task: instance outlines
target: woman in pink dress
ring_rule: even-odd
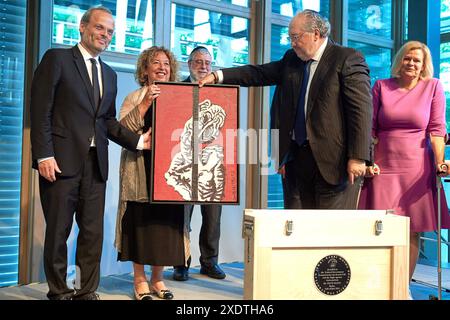
[[[427,46],[421,42],[411,41],[403,45],[395,57],[391,70],[392,78],[376,81],[373,88],[373,128],[372,134],[375,142],[374,161],[380,168],[380,175],[374,175],[372,166],[367,169],[373,177],[365,179],[359,204],[359,209],[394,209],[396,214],[410,217],[410,280],[414,272],[419,252],[419,232],[433,231],[437,229],[437,203],[436,172],[444,163],[445,141],[446,132],[445,111],[446,106],[443,88],[439,80],[433,77],[433,68],[431,55]],[[450,219],[444,193],[442,191],[441,202],[443,228],[450,228]],[[446,176],[442,171],[439,176]]]

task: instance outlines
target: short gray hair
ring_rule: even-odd
[[[103,6],[96,6],[89,8],[83,15],[80,22],[80,23],[84,24],[88,24],[90,21],[91,16],[93,12],[98,10],[101,11],[105,12],[111,15],[111,16],[113,15],[111,11],[107,8]]]
[[[319,32],[321,37],[324,38],[329,36],[330,35],[331,27],[329,22],[327,18],[323,16],[319,13],[313,10],[307,9],[305,9],[296,15],[296,17],[302,16],[306,17],[306,25],[304,26],[306,30],[304,31],[312,32],[317,29]]]

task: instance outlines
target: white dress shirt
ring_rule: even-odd
[[[99,83],[100,93],[100,99],[102,98],[103,92],[102,74],[101,67],[98,56],[94,57],[90,55],[90,53],[80,44],[82,43],[78,43],[78,47],[83,57],[89,76],[92,85],[92,63],[90,59],[92,58],[96,60],[97,62],[98,79]],[[137,146],[137,150],[143,150],[144,146],[143,136],[141,135]],[[95,147],[95,136],[94,136],[91,143],[91,147]]]
[[[310,69],[310,73],[309,77],[306,91],[305,96],[305,104],[304,108],[305,112],[305,116],[307,113],[307,105],[310,87],[310,85],[315,73],[321,58],[325,50],[326,46],[328,42],[328,38],[325,38],[325,40],[316,52],[311,60],[313,60],[311,63]]]
[[[100,102],[102,97],[103,91],[101,65],[100,66],[98,55],[97,57],[93,57],[81,44],[82,43],[78,43],[78,47],[83,57],[86,67],[91,83],[92,85],[92,63],[90,59],[92,58],[96,60],[97,62],[98,79],[100,92]],[[91,147],[95,147],[96,146],[95,141],[95,135],[94,135],[91,140]]]

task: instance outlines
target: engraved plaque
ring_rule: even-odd
[[[348,263],[345,259],[338,255],[328,255],[320,260],[316,266],[314,272],[314,281],[318,289],[323,293],[327,295],[335,295],[339,294],[345,290],[349,283],[351,278],[351,273],[350,268]]]

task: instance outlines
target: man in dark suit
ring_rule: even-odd
[[[220,233],[220,223],[222,207],[219,205],[201,205],[202,223],[199,240],[200,254],[201,252],[200,260],[201,266],[200,273],[216,279],[223,279],[227,276],[218,264],[219,245]],[[206,47],[198,46],[192,50],[188,59],[188,63],[190,74],[183,82],[191,82],[196,83],[211,73],[211,69],[212,57]],[[173,279],[179,281],[184,281],[188,280],[188,274],[191,258],[189,257],[188,262],[188,266],[174,266]],[[188,210],[190,214],[189,219],[189,223],[191,222],[194,205],[186,205],[184,210]]]
[[[359,183],[353,183],[365,174],[365,163],[369,160],[372,107],[370,88],[369,69],[362,55],[353,49],[340,46],[328,39],[330,28],[329,22],[317,12],[310,10],[304,10],[296,15],[290,22],[289,33],[292,49],[288,50],[281,60],[261,65],[250,65],[218,71],[205,78],[200,84],[223,82],[229,84],[238,84],[246,86],[277,85],[278,94],[274,101],[272,114],[276,117],[274,126],[279,129],[279,151],[280,171],[286,178],[289,192],[287,204],[292,208],[315,209],[355,209]]]
[[[114,21],[110,11],[103,7],[96,7],[88,10],[82,17],[79,28],[82,41],[71,49],[51,49],[46,52],[34,75],[31,92],[31,135],[33,167],[39,170],[40,195],[46,224],[44,251],[44,268],[49,288],[48,299],[70,299],[99,300],[96,292],[99,282],[103,234],[103,220],[106,182],[108,175],[108,138],[130,149],[149,148],[149,132],[140,137],[120,125],[116,119],[115,101],[117,90],[117,81],[115,72],[98,57],[108,47],[114,32]],[[76,254],[77,276],[77,287],[75,292],[66,285],[67,266],[67,240],[71,230],[74,212],[79,229]]]

